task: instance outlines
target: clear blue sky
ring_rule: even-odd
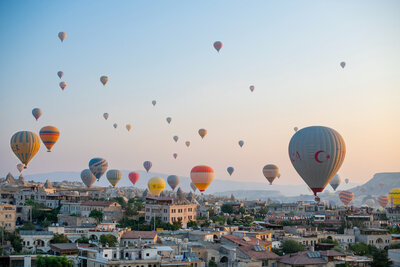
[[[264,164],[275,163],[281,168],[282,178],[277,182],[281,184],[299,184],[303,182],[289,162],[287,147],[295,126],[325,125],[336,129],[346,140],[347,153],[341,176],[360,183],[380,171],[399,171],[400,129],[400,1],[106,1],[0,1],[0,102],[1,106],[0,151],[0,177],[11,171],[15,174],[18,161],[10,149],[9,140],[13,133],[20,130],[38,131],[42,126],[53,125],[60,129],[61,136],[52,153],[45,153],[44,145],[31,163],[25,174],[54,171],[82,171],[92,157],[99,156],[108,159],[111,168],[139,170],[144,160],[152,160],[154,171],[187,176],[194,165],[207,164],[214,168],[218,179],[265,181],[261,171]],[[65,72],[63,79],[68,85],[64,92],[58,87],[59,79],[56,74],[60,69]],[[37,123],[30,114],[33,107],[40,107],[44,113]],[[217,39],[225,45],[218,54],[211,46]],[[203,141],[197,134],[197,130],[204,127],[210,132]],[[109,82],[104,88],[99,81],[101,75],[109,76]],[[68,34],[63,44],[56,35],[62,30]],[[236,171],[230,178],[226,171],[227,166],[234,166]],[[129,133],[125,129],[126,122],[134,125]],[[193,144],[188,150],[183,143],[189,139]],[[101,117],[104,112],[111,114],[107,122]],[[347,61],[346,69],[339,68],[340,61]],[[237,144],[240,139],[246,142],[241,150]],[[174,134],[180,137],[178,144],[172,141]],[[164,120],[168,116],[173,118],[170,126]],[[256,87],[253,94],[247,88],[252,84]],[[111,125],[115,122],[120,125],[115,131]],[[152,99],[158,100],[155,108],[151,104]],[[179,155],[176,161],[172,156],[175,151]]]

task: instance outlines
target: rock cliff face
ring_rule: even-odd
[[[350,189],[355,195],[362,196],[373,195],[371,196],[378,195],[387,194],[391,189],[399,187],[400,189],[400,172],[386,172],[384,173],[376,173],[369,181],[362,185]]]

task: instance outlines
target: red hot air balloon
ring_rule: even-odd
[[[348,206],[350,204],[354,197],[354,193],[350,191],[342,191],[339,193],[339,197],[342,202],[345,206]]]
[[[387,195],[382,195],[378,197],[378,201],[380,205],[384,208],[386,208],[387,204],[389,203],[389,199]]]
[[[216,41],[216,43],[215,41],[213,45],[214,47],[217,51],[218,52],[219,52],[223,45],[222,42],[218,41]]]
[[[140,175],[138,172],[130,172],[128,176],[130,181],[131,181],[134,186],[139,179]]]
[[[204,165],[200,165],[193,168],[192,169],[190,175],[193,183],[199,190],[200,192],[204,192],[209,185],[210,185],[214,178],[215,174],[214,175],[214,171],[211,167]]]

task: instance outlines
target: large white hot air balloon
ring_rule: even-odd
[[[341,179],[339,175],[337,174],[331,179],[330,184],[331,186],[334,190],[335,192],[337,188],[340,184],[341,182]]]
[[[316,196],[318,192],[322,192],[335,174],[339,171],[344,159],[346,151],[345,143],[341,135],[333,129],[321,126],[310,126],[302,129],[296,132],[291,139],[289,145],[289,157],[295,169],[305,182],[312,190]],[[316,197],[317,202],[320,199]]]

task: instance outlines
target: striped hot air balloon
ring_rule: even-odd
[[[122,178],[122,174],[121,171],[113,169],[108,171],[107,170],[106,176],[110,184],[114,187],[116,186],[121,179]]]
[[[209,185],[210,185],[214,178],[215,174],[214,175],[214,171],[211,167],[204,165],[200,165],[193,168],[192,169],[190,174],[193,184],[198,188],[200,192],[204,192]]]
[[[45,126],[40,130],[39,134],[42,141],[48,150],[47,152],[51,152],[51,149],[57,141],[59,137],[60,133],[58,129],[56,127],[52,126]]]
[[[14,153],[18,158],[25,166],[24,168],[26,168],[28,164],[31,160],[36,154],[39,150],[40,146],[40,140],[38,136],[34,133],[29,131],[22,131],[15,133],[11,138],[10,143],[11,149],[12,149]]]
[[[97,179],[98,181],[102,175],[106,172],[108,167],[108,163],[105,159],[101,158],[94,158],[90,160],[89,164],[89,168],[90,170]]]
[[[146,172],[150,172],[148,171],[150,170],[152,166],[152,162],[148,161],[146,161],[143,163],[144,169],[145,167]]]
[[[178,185],[180,180],[178,176],[176,175],[171,175],[167,177],[167,181],[169,185],[172,189],[173,191]]]
[[[81,178],[83,183],[89,188],[93,185],[96,180],[96,178],[93,174],[89,169],[86,169],[81,172]]]
[[[387,204],[389,203],[389,199],[387,195],[382,195],[378,197],[378,201],[380,205],[384,208],[386,208]]]
[[[276,165],[272,164],[267,164],[269,165],[265,165],[263,169],[263,173],[265,177],[271,185],[275,179],[279,174],[279,169]]]
[[[400,205],[400,188],[396,188],[392,189],[389,193],[389,199],[393,206],[397,206]]]
[[[339,198],[345,206],[348,206],[350,204],[354,197],[354,193],[350,191],[341,191],[339,194]]]

